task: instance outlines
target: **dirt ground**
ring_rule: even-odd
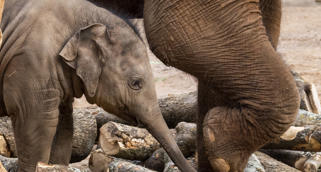
[[[283,0],[283,12],[281,34],[278,50],[291,69],[296,71],[306,80],[315,84],[320,97],[321,95],[321,3],[316,3],[315,0]],[[153,70],[156,85],[156,89],[158,97],[162,97],[194,91],[197,87],[196,80],[192,77],[171,67],[168,67],[164,65],[154,56],[150,52],[150,60]],[[88,106],[83,99],[76,101],[74,105],[77,106]]]

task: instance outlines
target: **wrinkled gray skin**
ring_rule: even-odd
[[[148,129],[160,142],[183,171],[187,171],[191,169],[170,135],[168,128],[161,115],[158,105],[150,66],[147,56],[145,47],[132,28],[122,20],[104,9],[99,8],[84,0],[12,0],[6,1],[3,19],[1,26],[4,35],[0,55],[0,62],[1,86],[4,105],[2,109],[6,108],[7,114],[12,118],[19,161],[19,171],[33,172],[38,161],[60,164],[68,164],[71,153],[71,141],[73,133],[72,116],[72,103],[75,97],[85,96],[90,103],[95,103],[107,111],[134,122],[138,120],[145,124]]]

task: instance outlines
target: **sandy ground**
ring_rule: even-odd
[[[296,71],[306,80],[315,84],[319,94],[319,98],[321,95],[321,3],[317,3],[313,0],[283,0],[283,13],[280,43],[278,49],[287,63],[289,64],[290,68]]]
[[[321,97],[321,20],[321,3],[316,3],[315,0],[283,0],[283,14],[280,40],[278,48],[278,52],[280,52],[282,56],[288,64],[290,68],[298,72],[306,80],[315,84]],[[150,62],[153,69],[154,78],[156,85],[156,89],[158,97],[164,97],[169,95],[178,94],[194,91],[197,87],[196,80],[192,77],[171,67],[164,66],[152,53],[149,53],[150,57]],[[87,106],[85,99],[77,100],[74,105],[77,106]]]

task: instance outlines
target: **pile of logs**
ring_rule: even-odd
[[[80,108],[74,110],[74,130],[72,162],[76,162],[67,167],[56,165],[49,165],[39,162],[37,169],[39,172],[62,171],[85,171],[103,172],[108,171],[112,172],[121,171],[144,172],[157,171],[172,172],[179,171],[157,141],[150,135],[146,129],[128,125],[126,122],[108,113],[97,107],[91,107],[89,108]],[[321,128],[317,125],[321,123],[321,115],[320,115],[303,110],[299,110],[295,124],[277,140],[264,146],[259,152],[255,152],[251,157],[247,167],[245,171],[249,172],[256,171],[296,171],[296,169],[303,171],[316,171],[321,165],[321,146]],[[196,124],[194,123],[196,110],[196,92],[164,98],[159,100],[164,117],[171,127],[172,134],[183,153],[196,169],[195,148],[196,150]],[[15,144],[10,119],[3,116],[0,120],[0,169],[5,169],[10,172],[17,170],[17,162]]]

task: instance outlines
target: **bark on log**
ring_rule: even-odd
[[[1,162],[0,163],[0,172],[7,172],[7,171],[3,166]]]
[[[112,155],[116,157],[133,160],[146,160],[154,151],[160,147],[160,145],[154,137],[145,129],[130,126],[113,122],[109,122],[103,126],[100,130],[99,144],[103,150],[107,155]]]
[[[298,113],[297,118],[294,125],[297,126],[304,126],[313,125],[317,125],[321,124],[321,115],[319,114],[317,114],[300,109]]]
[[[17,157],[17,153],[15,145],[14,135],[12,125],[11,119],[7,116],[0,118],[0,134],[3,135],[7,143],[8,148],[12,157]]]
[[[190,92],[192,93],[183,94],[179,95],[171,96],[161,99],[158,100],[161,111],[165,120],[170,128],[174,128],[178,123],[183,121],[188,122],[194,122],[196,121],[197,111],[197,93],[195,92]]]
[[[316,152],[321,151],[321,127],[319,126],[309,126],[305,127],[291,127],[286,133],[281,136],[279,140],[274,141],[271,143],[264,146],[263,149],[283,149],[292,150],[309,151]]]
[[[5,0],[0,0],[0,24],[2,20],[2,18],[4,7]],[[2,44],[2,40],[3,34],[2,36],[2,31],[0,28],[0,47]]]
[[[250,157],[246,167],[244,170],[244,172],[265,172],[265,170],[263,166],[255,154],[252,154]]]
[[[302,171],[304,167],[306,161],[311,157],[312,157],[312,154],[308,152],[297,151],[287,150],[272,150],[262,149],[260,151],[270,156],[275,159],[284,163],[290,166]]]
[[[4,167],[8,172],[13,172],[17,171],[18,167],[18,159],[16,158],[8,158],[0,155],[0,161]]]
[[[270,172],[300,172],[300,171],[287,165],[280,162],[265,154],[261,152],[255,152],[255,154],[265,169],[265,171]]]
[[[163,148],[159,148],[161,149],[158,149],[153,153],[151,157],[150,157],[144,162],[144,166],[150,169],[158,171],[164,171],[166,161],[165,163],[165,156],[166,152]]]
[[[301,100],[300,105],[300,109],[303,109],[313,113],[320,114],[321,114],[321,109],[320,102],[317,91],[314,84],[306,81],[296,72],[295,71],[291,71],[292,75],[293,75],[296,82],[296,85],[299,91],[300,98]]]
[[[97,135],[97,126],[95,117],[91,115],[90,111],[84,111],[81,109],[74,109],[73,115],[74,125],[74,131],[72,143],[72,153],[71,162],[77,162],[82,160],[86,158],[90,153],[92,149],[95,144],[95,142]]]
[[[36,171],[37,172],[91,172],[91,171],[88,166],[70,166],[59,165],[53,164],[55,165],[50,165],[40,162],[37,164]]]
[[[94,172],[107,172],[105,171],[114,172],[128,172],[126,171],[135,172],[155,172],[151,170],[138,165],[132,161],[117,158],[109,156],[100,149],[93,151],[90,156],[89,163],[89,168]]]
[[[321,165],[321,154],[320,152],[316,152],[318,153],[313,154],[305,163],[302,171],[307,172],[317,172]]]
[[[2,134],[0,134],[0,155],[7,156],[5,157],[10,157],[10,152],[8,148],[7,142]]]

